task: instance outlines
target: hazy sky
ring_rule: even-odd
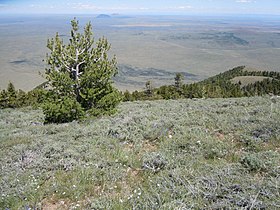
[[[43,0],[0,0],[0,13],[6,13],[10,14],[17,13],[77,13],[82,14],[95,13],[93,14],[102,13],[114,13],[129,14],[133,13],[142,14],[217,14],[269,14],[280,15],[280,0]]]

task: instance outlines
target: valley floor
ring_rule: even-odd
[[[0,209],[40,208],[45,209],[220,209],[224,208],[263,209],[280,209],[280,101],[271,101],[269,97],[251,97],[253,98],[223,99],[195,99],[159,101],[125,102],[119,106],[119,112],[114,116],[57,125],[53,124],[43,125],[43,111],[29,108],[0,110]]]

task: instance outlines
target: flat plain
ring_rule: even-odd
[[[280,43],[280,22],[278,16],[210,16],[130,16],[114,15],[99,19],[97,15],[76,16],[82,27],[86,22],[91,21],[96,38],[104,36],[108,39],[112,47],[110,53],[116,55],[118,60],[120,73],[115,80],[118,88],[125,90],[143,89],[146,81],[151,80],[155,86],[173,83],[174,73],[181,72],[185,74],[185,82],[192,82],[204,79],[237,66],[243,65],[262,70],[279,71]],[[16,87],[25,90],[30,90],[44,81],[38,72],[44,72],[45,66],[43,60],[47,52],[46,43],[48,38],[54,37],[56,31],[67,42],[70,30],[70,21],[75,16],[67,15],[53,15],[51,16],[1,16],[0,25],[0,88],[6,88],[8,82],[12,81]]]

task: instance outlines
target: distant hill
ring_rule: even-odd
[[[254,68],[247,67],[243,66],[239,66],[223,73],[218,74],[203,81],[199,84],[205,85],[218,86],[227,92],[236,89],[236,91],[240,92],[241,96],[247,96],[262,95],[266,94],[271,93],[278,95],[280,94],[280,73],[271,71],[265,71]]]
[[[244,66],[240,66],[219,74],[209,78],[201,82],[202,83],[217,83],[220,81],[229,81],[233,83],[234,84],[238,84],[242,86],[242,87],[259,82],[261,82],[267,79],[269,80],[273,80],[279,81],[280,79],[280,73],[278,72],[269,71],[265,71],[258,69]]]
[[[104,18],[111,18],[111,16],[106,14],[101,14],[96,17],[97,18],[101,18],[99,19]]]
[[[130,94],[127,90],[124,94],[124,101],[145,100],[172,99],[187,98],[223,98],[240,97],[259,96],[269,94],[280,95],[280,73],[271,71],[263,71],[255,69],[255,72],[251,67],[249,72],[247,69],[249,69],[244,66],[240,66],[232,69],[209,78],[202,81],[190,84],[183,84],[183,81],[177,81],[172,85],[165,85],[157,88],[147,87],[147,82],[145,91],[135,91]],[[188,78],[186,75],[179,73],[184,79],[184,76]]]

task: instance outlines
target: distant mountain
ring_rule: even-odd
[[[111,16],[106,14],[101,14],[96,17],[97,18],[111,18]]]

